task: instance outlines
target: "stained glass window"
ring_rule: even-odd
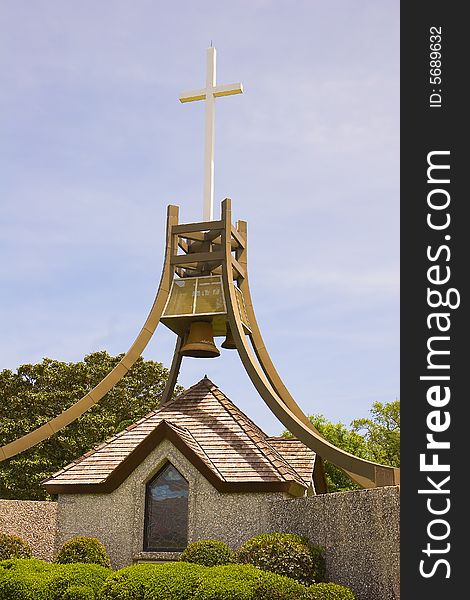
[[[167,463],[153,479],[146,485],[146,497],[144,541],[144,551],[182,551],[187,547],[188,514],[188,498],[189,486],[187,481],[171,463]]]

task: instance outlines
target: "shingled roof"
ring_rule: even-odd
[[[43,483],[50,493],[86,493],[109,492],[117,488],[122,482],[162,440],[169,439],[219,491],[284,491],[294,495],[303,495],[312,485],[312,478],[315,465],[315,453],[295,439],[288,439],[268,436],[224,395],[217,386],[206,377],[186,391],[65,467]]]

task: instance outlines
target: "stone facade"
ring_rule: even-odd
[[[36,501],[0,500],[0,532],[19,536],[29,543],[34,557],[49,561],[53,560],[54,544],[57,526],[57,503],[53,502]]]
[[[189,542],[201,539],[214,538],[224,541],[234,548],[253,535],[273,531],[293,532],[306,535],[312,541],[325,547],[328,577],[332,580],[350,586],[361,600],[394,600],[399,597],[399,490],[395,487],[345,493],[295,498],[282,493],[237,493],[223,494],[217,491],[182,454],[168,441],[162,441],[114,492],[107,494],[64,494],[59,497],[56,547],[75,535],[96,536],[106,545],[114,568],[150,559],[175,559],[177,554],[142,553],[145,497],[145,486],[168,459],[189,482]]]

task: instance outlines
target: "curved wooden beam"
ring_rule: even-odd
[[[173,356],[168,378],[164,389],[160,403],[160,407],[172,398],[173,393],[177,380],[181,366],[183,356],[180,353],[181,346],[183,345],[183,338],[178,335]]]
[[[274,368],[265,348],[255,319],[250,296],[251,310],[247,315],[254,320],[250,324],[257,333],[252,333],[253,344],[261,358],[259,362],[264,363],[264,368],[258,363],[245,335],[237,306],[234,286],[232,282],[231,213],[230,201],[226,199],[222,204],[224,227],[222,235],[222,245],[225,252],[225,259],[223,263],[223,282],[228,312],[229,323],[241,360],[257,391],[271,410],[289,431],[323,458],[331,462],[343,470],[362,487],[373,487],[396,484],[399,480],[399,469],[379,464],[359,458],[333,445],[320,435],[294,400],[283,384],[279,385],[280,378]],[[246,276],[242,284],[247,290],[248,281]],[[246,261],[237,259],[246,270]],[[269,372],[268,376],[265,369]]]
[[[239,279],[239,286],[243,294],[246,309],[251,331],[250,338],[258,361],[272,387],[287,407],[308,427],[316,433],[320,435],[308,418],[299,407],[283,382],[274,365],[266,348],[255,314],[249,284],[247,262],[247,225],[245,221],[239,221],[236,228],[243,237],[245,241],[245,248],[239,252],[238,261],[244,269],[245,273],[245,277]]]
[[[178,207],[170,205],[167,210],[166,243],[165,257],[161,279],[154,303],[142,328],[132,345],[117,365],[87,394],[66,410],[40,427],[0,448],[0,461],[10,458],[48,438],[74,421],[100,400],[121,380],[141,355],[154,333],[162,315],[169,293],[173,277],[173,269],[170,263],[175,246],[175,238],[172,228],[178,224]],[[179,369],[180,360],[176,366],[174,360],[171,368],[170,375],[174,387]],[[167,394],[168,387],[164,388]]]

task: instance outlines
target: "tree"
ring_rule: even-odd
[[[310,421],[323,437],[338,447],[358,457],[380,463],[398,467],[400,463],[399,455],[400,447],[400,405],[398,400],[391,403],[385,403],[375,402],[370,412],[372,417],[353,420],[350,429],[340,422],[332,423],[320,414],[309,416]],[[346,491],[360,488],[343,471],[328,461],[325,461],[325,472],[328,492]],[[284,431],[283,437],[292,437],[289,431]],[[360,432],[364,432],[363,436]]]
[[[103,441],[158,407],[169,372],[159,363],[139,358],[123,379],[99,402],[73,423],[38,445],[0,464],[0,498],[40,500],[50,498],[40,482],[102,441]],[[104,351],[92,353],[77,363],[66,363],[46,358],[39,364],[28,364],[20,366],[16,373],[6,369],[0,372],[0,446],[5,444],[37,428],[70,406],[93,388],[121,359],[123,355],[114,357]],[[174,393],[179,393],[183,388],[178,386]]]
[[[358,432],[364,431],[364,435],[371,458],[371,460],[396,467],[400,467],[400,404],[398,399],[393,402],[384,404],[378,402],[374,403],[371,410],[372,418],[365,418],[353,420],[351,424],[353,431]]]

